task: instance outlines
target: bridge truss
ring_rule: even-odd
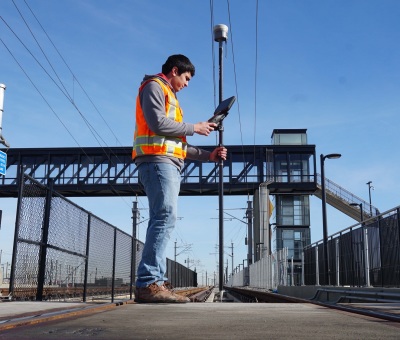
[[[48,184],[49,180],[54,180],[54,189],[65,197],[125,196],[140,196],[144,195],[138,180],[137,168],[131,159],[131,147],[87,147],[83,148],[31,148],[9,149],[7,153],[7,163],[6,176],[0,177],[0,197],[18,197],[18,174],[22,171],[43,184]],[[242,146],[232,145],[227,147],[229,155],[224,163],[224,195],[244,195],[253,194],[260,184],[267,181],[274,183],[278,182],[273,165],[273,157],[288,157],[288,165],[295,155],[304,154],[315,159],[315,145],[300,145],[295,147],[276,145],[260,145]],[[217,163],[209,162],[200,162],[187,159],[183,170],[180,195],[218,195],[219,168]],[[275,190],[281,188],[293,190],[316,190],[313,170],[311,176],[303,184],[308,184],[308,188],[302,187],[296,188],[297,183],[275,185]],[[211,151],[215,146],[202,146],[202,148]],[[271,190],[274,191],[274,184],[271,184]]]

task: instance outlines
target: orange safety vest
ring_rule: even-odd
[[[186,158],[187,146],[186,137],[184,136],[177,137],[171,136],[164,136],[158,135],[148,128],[140,102],[139,94],[136,100],[136,124],[134,136],[134,144],[132,152],[132,159],[144,155],[162,155],[184,159]],[[159,84],[163,90],[165,98],[165,113],[167,118],[175,120],[177,122],[183,122],[183,112],[175,95],[171,88],[160,79],[155,77],[148,80],[140,86],[139,93],[148,82],[155,81]]]

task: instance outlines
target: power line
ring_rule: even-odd
[[[27,51],[60,91],[68,100],[77,111],[93,136],[99,145],[103,148],[99,139],[106,145],[108,144],[104,140],[81,111],[68,92],[39,42],[35,36],[21,12],[13,0],[14,5],[31,34],[39,47],[57,78],[60,82],[63,89],[60,86],[54,79],[26,45],[19,37],[3,17],[0,17],[3,22]],[[25,70],[8,47],[3,40],[1,41],[15,61],[49,107],[74,141],[83,150],[81,146],[71,132],[46,99],[43,94],[34,83]],[[26,4],[40,26],[73,76],[81,88],[104,121],[104,117],[100,113],[75,76],[71,69],[65,61],[58,49],[57,49],[47,33],[25,0],[25,4]],[[120,196],[128,207],[130,208],[130,206],[122,196]],[[109,160],[111,160],[108,154],[103,149],[104,153]],[[112,132],[115,137],[117,136]],[[109,125],[105,122],[109,128]]]
[[[76,81],[87,98],[101,118],[120,145],[121,147],[122,145],[118,138],[105,119],[94,103],[93,101],[79,81],[70,67],[63,57],[58,49],[55,45],[50,37],[47,33],[43,26],[41,24],[32,10],[26,2],[26,0],[24,0],[25,3],[40,26],[48,39],[63,62],[70,72],[73,77],[73,80]]]
[[[254,89],[254,121],[253,134],[254,140],[253,138],[254,150],[254,162],[255,160],[255,150],[256,132],[257,112],[257,84],[258,64],[258,0],[256,0],[256,10],[255,31],[255,37],[256,35],[255,44],[255,60]]]

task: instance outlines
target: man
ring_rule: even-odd
[[[226,160],[227,150],[223,147],[217,147],[211,153],[197,147],[187,144],[186,137],[196,133],[207,137],[216,127],[216,123],[202,122],[194,124],[183,122],[183,113],[175,94],[186,87],[195,73],[195,67],[185,55],[171,55],[162,67],[162,73],[151,76],[145,76],[139,89],[139,93],[136,100],[136,123],[132,156],[137,166],[140,181],[148,198],[149,206],[149,220],[145,243],[137,274],[135,301],[151,303],[189,302],[188,298],[175,294],[167,287],[165,250],[171,233],[175,225],[177,214],[177,203],[180,189],[181,173],[185,158],[216,162],[221,158]]]

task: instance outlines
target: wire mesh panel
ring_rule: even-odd
[[[329,285],[336,285],[336,272],[337,268],[336,257],[336,239],[329,239],[327,243],[328,259],[328,275]]]
[[[381,255],[380,236],[379,225],[378,220],[372,224],[369,224],[367,228],[368,234],[368,241],[369,263],[369,272],[370,284],[373,286],[382,286],[381,259]]]
[[[86,243],[88,224],[88,218],[89,214],[81,208],[70,202],[64,198],[54,194],[53,195],[51,203],[50,222],[48,234],[48,245],[54,247],[62,249],[66,252],[70,252],[82,256],[86,256]]]
[[[40,242],[42,238],[42,229],[44,218],[44,206],[46,198],[46,188],[39,184],[32,181],[31,179],[27,178],[23,186],[23,190],[22,197],[20,201],[20,208],[18,216],[18,226],[17,237],[21,240],[28,240],[32,242]]]
[[[14,245],[14,249],[10,289],[11,296],[23,300],[31,300],[36,297],[38,280],[39,266],[40,243],[42,238],[42,228],[44,220],[44,208],[46,197],[46,188],[38,183],[29,178],[25,177],[23,179],[21,195],[19,201],[19,209],[17,213],[16,236],[17,243]]]
[[[339,242],[339,271],[340,285],[347,286],[353,285],[354,272],[353,261],[352,239],[352,235],[351,231],[340,235]]]
[[[85,279],[86,257],[86,244],[88,225],[88,213],[68,200],[53,193],[50,212],[47,245],[48,249],[46,255],[43,298],[48,299],[81,299],[83,295],[83,290]]]
[[[319,284],[324,285],[328,283],[325,283],[325,268],[324,249],[324,245],[325,244],[321,243],[317,245],[318,251],[318,260],[316,263],[316,265],[318,269],[317,276],[318,274],[318,280]]]
[[[352,241],[353,263],[353,269],[354,267],[353,275],[354,279],[353,282],[353,286],[364,286],[366,281],[365,278],[365,260],[363,229],[364,228],[352,229]]]
[[[315,285],[316,283],[316,259],[315,248],[313,247],[308,247],[304,249],[304,280],[305,280],[304,284],[307,285]]]
[[[85,274],[85,258],[81,256],[77,256],[72,254],[66,253],[64,251],[51,248],[47,250],[45,276],[43,294],[43,300],[67,300],[75,299],[81,302],[83,294]]]
[[[119,230],[117,230],[116,235],[116,245],[115,254],[116,258],[115,263],[115,273],[114,284],[115,290],[114,295],[128,294],[130,289],[131,281],[131,265],[132,243],[132,237],[126,234]]]
[[[400,282],[400,259],[399,220],[398,211],[396,214],[390,215],[380,220],[381,251],[382,269],[382,286],[389,287],[398,287]]]
[[[92,216],[90,224],[90,237],[89,248],[88,271],[88,295],[92,297],[92,298],[110,296],[112,287],[113,269],[114,237],[114,227],[102,220],[94,216]]]
[[[245,267],[242,271],[238,272],[239,276],[235,273],[226,285],[231,286],[247,286],[258,288],[265,288],[274,290],[278,288],[278,285],[283,285],[285,286],[290,285],[288,271],[288,249],[284,248],[274,253],[269,255],[268,255],[253,263],[249,267]]]
[[[10,285],[10,293],[14,299],[23,300],[33,300],[36,298],[38,281],[38,277],[39,263],[38,265],[40,247],[37,245],[24,242],[19,242],[16,250],[15,262],[13,262],[14,272],[12,275],[12,280],[13,284]]]
[[[134,286],[136,281],[137,275],[137,269],[142,258],[143,251],[144,247],[144,243],[140,242],[141,241],[136,240],[136,250],[135,267],[134,265],[135,270],[134,277],[132,281],[132,282]]]

